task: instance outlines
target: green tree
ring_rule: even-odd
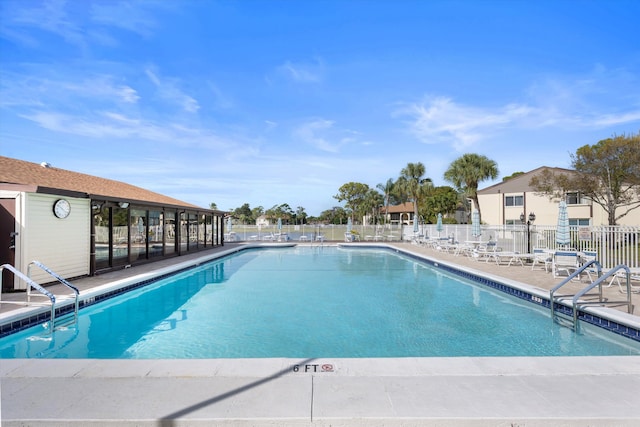
[[[288,204],[284,203],[279,205],[275,205],[271,208],[265,211],[265,215],[271,220],[275,220],[280,219],[284,221],[289,221],[294,217],[294,213],[291,207]]]
[[[219,209],[218,208],[216,203],[212,202],[210,204],[210,209],[215,210]]]
[[[430,223],[435,223],[437,218],[438,213],[448,214],[454,212],[459,204],[459,194],[456,190],[449,186],[441,186],[433,188],[429,196],[425,198],[425,202],[423,211],[423,215],[426,221]]]
[[[425,173],[425,166],[419,162],[417,163],[408,163],[406,167],[401,170],[401,175],[398,181],[400,187],[400,191],[407,195],[409,200],[413,202],[414,210],[414,217],[419,219],[419,210],[418,208],[422,199],[427,193],[429,188],[431,188],[431,179],[423,177]]]
[[[252,214],[252,218],[254,222],[261,216],[265,214],[264,208],[263,206],[260,206],[256,207],[251,210]]]
[[[343,208],[338,206],[331,209],[323,211],[318,218],[318,221],[325,223],[332,224],[343,224],[347,222],[349,216],[349,212],[348,212]]]
[[[301,206],[298,206],[296,210],[295,215],[296,223],[300,222],[300,224],[302,224],[306,223],[307,213],[305,212],[305,208]]]
[[[520,171],[516,172],[514,172],[514,173],[508,176],[503,177],[502,180],[503,182],[508,181],[508,180],[524,174],[524,172]]]
[[[362,206],[364,212],[364,216],[368,216],[372,218],[377,222],[380,212],[380,207],[384,200],[384,196],[374,189],[370,188],[366,195],[364,200]]]
[[[339,188],[339,193],[333,197],[341,202],[344,201],[347,209],[351,211],[352,220],[354,213],[362,212],[362,206],[365,200],[370,187],[366,184],[354,182],[350,182],[343,185]]]
[[[232,216],[237,219],[243,224],[247,224],[253,222],[253,217],[252,212],[248,203],[245,203],[240,207],[233,210]]]
[[[586,145],[578,148],[575,154],[571,155],[572,163],[575,172],[555,173],[547,170],[531,179],[530,185],[537,191],[553,198],[564,198],[567,192],[577,192],[599,205],[607,212],[609,225],[616,225],[617,221],[640,206],[640,133],[636,134],[616,136],[600,141],[594,145]]]
[[[489,179],[495,179],[499,175],[497,164],[485,156],[476,154],[466,154],[452,162],[444,174],[445,180],[453,183],[457,190],[465,193],[468,198],[472,199],[475,208],[478,212],[481,219],[481,212],[477,194],[478,186],[479,182]]]
[[[392,195],[394,188],[394,182],[392,178],[389,178],[385,184],[380,183],[375,187],[382,192],[385,208],[385,213],[388,212],[391,201]],[[384,217],[386,225],[387,214]]]

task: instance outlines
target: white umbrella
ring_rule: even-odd
[[[439,234],[439,236],[442,230],[443,232],[442,218],[442,214],[440,213],[438,213],[437,218],[436,230],[437,230]]]
[[[479,212],[475,209],[472,214],[472,236],[477,237],[481,236],[481,228]]]
[[[556,243],[560,246],[566,246],[570,244],[571,240],[570,235],[568,214],[567,210],[567,206],[564,200],[559,203],[559,210],[557,227],[556,234]]]

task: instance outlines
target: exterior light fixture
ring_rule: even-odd
[[[527,249],[529,251],[526,253],[531,253],[531,226],[535,220],[536,216],[534,212],[530,212],[529,216],[528,214],[528,219],[526,222]],[[525,219],[527,219],[527,218],[524,212],[520,214],[520,220],[522,224],[525,224]]]

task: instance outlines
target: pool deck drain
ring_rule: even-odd
[[[177,427],[184,426],[470,426],[633,426],[640,425],[640,356],[611,357],[405,358],[371,359],[210,359],[182,360],[0,359],[0,417],[3,426],[89,426],[116,425]],[[518,275],[520,281],[543,289],[557,282],[543,272],[532,272],[525,267],[472,266],[498,276]],[[90,289],[129,275],[144,273],[145,269],[137,267],[77,281],[82,289]],[[425,255],[461,265],[465,261],[428,251]],[[423,252],[406,244],[397,244],[404,249]],[[185,262],[185,256],[173,259],[173,264]],[[140,266],[149,269],[160,268],[158,263],[152,266]]]

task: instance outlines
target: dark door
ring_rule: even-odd
[[[0,265],[9,264],[15,267],[15,246],[19,237],[16,233],[15,215],[16,205],[15,199],[0,199]],[[14,279],[13,274],[7,269],[3,269],[2,276],[2,291],[6,291],[13,290],[13,283]]]

